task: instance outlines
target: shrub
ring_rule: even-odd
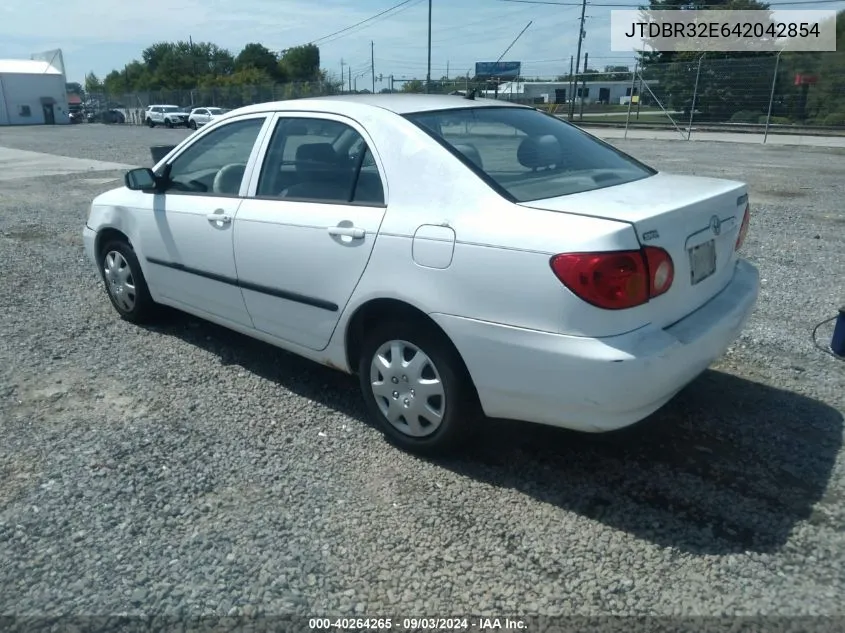
[[[833,113],[826,116],[823,123],[826,126],[838,126],[845,125],[845,112],[841,112],[837,113]]]
[[[742,110],[733,114],[730,119],[730,122],[735,123],[753,123],[757,122],[760,113],[755,111],[750,111]]]
[[[793,123],[788,117],[772,116],[768,122],[772,125],[787,125]],[[757,123],[761,124],[765,124],[767,119],[767,115],[762,115],[758,118]]]

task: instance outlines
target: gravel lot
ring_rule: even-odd
[[[845,262],[845,151],[679,141],[628,141],[615,144],[663,170],[743,179],[750,183],[754,216],[746,249],[765,279],[756,313],[740,342],[719,363],[646,423],[620,438],[591,438],[531,425],[491,421],[489,434],[461,460],[425,461],[394,450],[365,422],[355,380],[190,317],[175,315],[158,328],[137,328],[118,319],[82,251],[80,232],[92,197],[116,185],[119,171],[3,181],[0,208],[0,556],[0,614],[278,613],[443,616],[459,614],[842,614],[845,589],[845,459],[842,451],[845,365],[814,348],[809,331],[842,303]],[[84,125],[3,129],[0,146],[132,164],[149,164],[148,145],[181,140],[186,131]],[[821,342],[829,342],[832,324],[819,330]]]

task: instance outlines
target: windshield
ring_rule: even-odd
[[[164,106],[161,111],[168,112],[177,112],[181,111],[179,107],[173,106]]]
[[[446,145],[450,150],[473,166],[498,191],[517,203],[572,194],[629,182],[653,175],[655,171],[609,145],[592,137],[570,124],[531,108],[503,107],[473,107],[411,114],[405,116]]]
[[[222,109],[220,108],[207,108],[208,112],[212,115],[215,115],[222,114]]]

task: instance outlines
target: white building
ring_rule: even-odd
[[[598,103],[621,105],[626,105],[630,99],[632,91],[632,83],[629,79],[624,81],[614,80],[589,80],[577,85],[570,85],[568,81],[558,82],[541,82],[515,81],[503,83],[499,86],[498,95],[499,99],[507,99],[511,98],[546,103],[567,103],[573,96],[576,102],[583,100],[585,104]],[[654,80],[647,80],[642,82],[642,90],[645,96],[649,95],[645,83],[653,89],[658,82]],[[634,96],[639,95],[640,87],[639,79],[633,87]],[[483,96],[492,97],[497,93],[493,90],[485,90]]]
[[[0,60],[0,125],[65,124],[70,123],[64,66],[60,51],[51,51],[45,54],[35,55],[29,60]]]

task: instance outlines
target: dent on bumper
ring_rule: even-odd
[[[706,304],[667,329],[649,327],[624,335],[599,339],[559,335],[442,314],[431,315],[450,337],[458,348],[474,381],[487,416],[524,420],[592,432],[610,431],[638,422],[661,407],[726,351],[742,330],[755,305],[759,289],[759,272],[750,264],[741,260],[729,285]]]

